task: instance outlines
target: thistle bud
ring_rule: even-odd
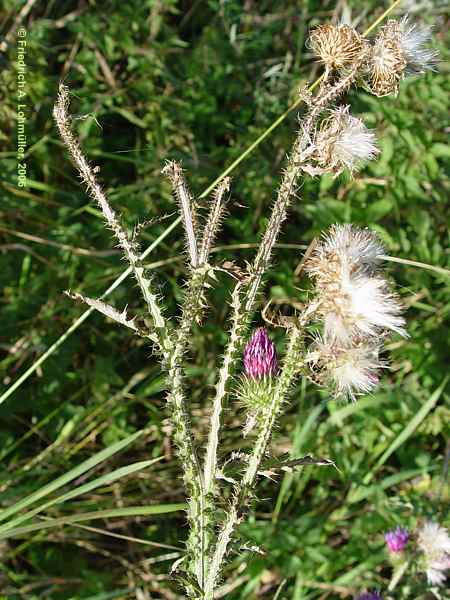
[[[398,527],[394,530],[389,530],[385,535],[385,541],[388,549],[390,553],[397,554],[402,553],[406,546],[408,542],[409,538],[409,534],[407,530],[400,527]]]
[[[338,25],[338,26],[326,24],[317,27],[310,33],[310,45],[313,51],[328,68],[333,68],[338,69],[355,61],[365,47],[366,42],[353,28],[347,25]]]
[[[261,327],[254,332],[252,337],[245,347],[243,360],[245,373],[248,378],[257,380],[275,375],[278,371],[278,365],[277,354],[275,346],[268,336],[265,328]]]

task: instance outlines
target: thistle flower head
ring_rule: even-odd
[[[375,272],[375,265],[383,250],[375,235],[367,230],[359,230],[348,225],[333,227],[323,241],[317,245],[312,255],[306,262],[306,268],[315,281],[317,293],[321,302],[319,312],[324,320],[324,337],[327,342],[335,341],[350,346],[352,337],[365,338],[373,337],[385,329],[404,335],[404,319],[400,316],[401,308],[395,297],[390,291],[387,282]]]
[[[315,139],[316,152],[315,157],[319,165],[327,170],[339,173],[348,168],[351,172],[357,171],[366,162],[374,158],[379,152],[375,144],[375,134],[365,126],[363,121],[351,115],[349,105],[332,110],[329,117],[323,121]]]
[[[316,378],[321,384],[331,387],[334,391],[336,397],[350,398],[354,402],[358,394],[371,392],[379,383],[378,370],[384,365],[378,358],[380,347],[374,343],[358,342],[353,341],[353,345],[345,346],[334,341],[329,342],[317,337],[306,359],[313,371],[317,371]]]
[[[447,529],[434,522],[427,521],[418,532],[418,545],[424,555],[425,572],[429,583],[433,585],[442,585],[446,578],[445,570],[450,569],[450,537]]]
[[[317,26],[310,34],[310,45],[313,51],[327,67],[338,69],[353,62],[361,55],[366,43],[364,39],[351,27],[347,25],[332,25],[326,24]]]
[[[261,379],[267,376],[274,376],[278,371],[278,363],[277,354],[275,346],[268,336],[264,327],[260,327],[254,333],[244,350],[244,369],[247,376],[251,379]]]
[[[407,544],[409,539],[409,535],[408,530],[400,527],[398,527],[394,530],[391,530],[386,533],[385,538],[386,544],[390,552],[395,554],[403,552],[403,551]]]
[[[382,600],[382,596],[377,592],[363,592],[356,597],[355,600]]]
[[[376,96],[384,96],[398,92],[399,82],[407,75],[412,75],[422,73],[429,69],[433,69],[437,58],[437,52],[425,46],[431,40],[431,28],[410,23],[407,16],[400,21],[389,20],[381,29],[373,44],[369,61],[369,87]]]

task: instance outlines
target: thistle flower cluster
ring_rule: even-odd
[[[343,86],[357,81],[377,97],[397,93],[400,81],[406,76],[418,74],[433,68],[436,62],[437,52],[427,47],[432,29],[410,23],[407,16],[399,21],[389,20],[372,42],[365,39],[349,25],[320,25],[310,32],[309,45],[325,66],[324,90],[333,74],[343,75]],[[343,106],[328,111],[320,124],[312,131],[306,131],[305,136],[309,143],[308,160],[300,166],[304,171],[313,176],[332,173],[336,176],[346,169],[352,174],[378,155],[374,133],[364,125],[362,120],[351,115],[348,106]]]
[[[394,565],[401,565],[401,575],[405,572],[411,562],[415,562],[418,570],[425,573],[429,584],[433,586],[443,586],[446,578],[446,572],[450,567],[450,537],[447,529],[432,521],[427,521],[411,536],[407,529],[400,527],[386,532],[385,537],[386,546]],[[415,543],[411,548],[410,541],[412,536]],[[420,554],[416,553],[417,548]]]
[[[432,585],[442,586],[446,578],[446,571],[450,569],[450,537],[447,529],[434,522],[427,521],[418,532],[418,545],[423,555],[423,564],[428,582]]]
[[[324,64],[327,70],[339,70],[359,61],[361,69],[361,80],[375,96],[384,96],[397,93],[399,84],[404,77],[421,73],[434,68],[438,54],[427,46],[431,38],[431,28],[411,23],[406,15],[400,21],[390,20],[384,25],[371,43],[358,34],[353,28],[347,25],[320,25],[313,30],[310,35],[311,48]]]
[[[404,320],[401,316],[401,307],[385,279],[378,273],[377,264],[383,254],[383,248],[375,235],[370,231],[357,229],[350,225],[335,225],[316,247],[306,262],[307,271],[314,282],[319,304],[318,313],[323,324],[323,335],[317,336],[307,359],[320,383],[331,385],[338,396],[348,396],[354,400],[355,394],[370,392],[378,383],[378,370],[385,364],[378,358],[381,350],[380,340],[390,331],[405,335]]]
[[[365,77],[376,96],[395,91],[405,72],[419,72],[431,64],[435,54],[422,47],[429,40],[427,31],[410,26],[406,19],[395,25],[389,22],[372,45],[348,25],[324,25],[311,32],[311,45],[326,67],[318,93],[307,96],[308,110],[301,129],[292,146],[262,240],[251,265],[238,269],[237,281],[231,294],[229,336],[215,385],[205,456],[198,450],[191,423],[186,370],[183,359],[194,327],[201,323],[207,307],[207,291],[215,282],[214,269],[220,269],[209,256],[220,225],[230,181],[226,177],[217,185],[204,227],[199,227],[198,207],[190,192],[180,164],[168,162],[163,170],[171,184],[178,204],[186,242],[187,284],[180,315],[170,315],[142,263],[143,258],[107,199],[72,130],[68,106],[68,91],[62,86],[54,113],[59,131],[90,194],[96,200],[124,253],[148,309],[149,326],[143,329],[134,318],[98,300],[75,295],[95,309],[153,342],[160,354],[169,389],[168,403],[187,496],[189,532],[182,576],[188,598],[213,600],[236,529],[251,499],[279,417],[298,376],[306,371],[322,384],[330,385],[337,394],[355,399],[356,394],[370,392],[378,383],[378,370],[385,365],[380,359],[381,341],[391,331],[405,336],[401,307],[377,267],[384,250],[374,234],[348,225],[332,227],[305,261],[307,272],[314,282],[316,296],[287,328],[285,351],[279,368],[276,349],[263,327],[256,330],[243,351],[264,274],[269,267],[274,247],[303,174],[340,173],[346,168],[352,173],[377,154],[374,134],[359,119],[351,115],[348,106],[333,106],[352,84]],[[226,403],[236,399],[235,377],[243,357],[244,373],[239,379],[237,394],[248,413],[243,435],[256,428],[255,442],[244,458],[240,480],[231,479],[234,488],[224,512],[220,481],[228,477],[218,449]],[[438,526],[433,547],[428,525],[419,536],[429,580],[442,580],[444,565],[448,565],[450,541]],[[324,329],[305,353],[305,339],[311,319],[318,317]],[[394,531],[385,539],[394,553],[406,544],[405,532]],[[358,600],[381,600],[377,592],[364,592]],[[312,459],[308,464],[328,464],[332,462]]]

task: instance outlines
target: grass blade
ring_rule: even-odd
[[[381,490],[385,490],[398,485],[403,482],[414,478],[436,469],[434,465],[426,468],[420,467],[413,469],[401,471],[387,477],[378,483],[369,486],[363,485],[351,488],[347,496],[347,503],[350,505],[367,499],[374,493]]]
[[[109,509],[76,514],[58,518],[45,520],[46,521],[16,528],[0,533],[0,540],[7,538],[45,529],[67,525],[74,523],[99,519],[129,516],[144,516],[164,514],[181,511],[186,509],[186,504],[183,503],[171,504],[148,506],[136,506],[121,508]]]
[[[83,474],[92,468],[115,454],[133,442],[143,434],[143,429],[137,432],[95,454],[95,455],[88,459],[51,482],[43,486],[38,490],[6,509],[0,511],[0,521],[4,520],[10,516],[16,513],[44,497]]]
[[[437,388],[428,400],[411,420],[400,434],[399,436],[395,438],[391,444],[381,456],[376,464],[370,472],[366,476],[362,482],[367,485],[370,482],[374,475],[385,462],[412,434],[435,406],[447,384],[449,377],[446,377],[439,388]]]
[[[140,461],[115,470],[78,487],[62,495],[47,502],[7,523],[0,526],[0,532],[13,528],[24,521],[30,519],[40,512],[54,505],[59,504],[100,487],[100,486],[109,484],[119,479],[153,464],[159,461],[162,457],[145,461]]]

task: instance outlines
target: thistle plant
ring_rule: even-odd
[[[302,89],[299,93],[307,106],[286,161],[275,200],[269,211],[268,223],[252,263],[238,268],[215,264],[210,253],[220,227],[231,182],[227,177],[216,185],[207,215],[202,214],[190,191],[180,164],[169,160],[161,172],[170,180],[183,224],[186,246],[186,285],[179,316],[167,315],[166,303],[140,260],[137,239],[128,233],[108,201],[72,130],[68,89],[62,85],[53,113],[61,136],[92,199],[98,204],[132,271],[146,305],[149,317],[143,322],[101,301],[76,294],[70,294],[147,340],[158,355],[167,378],[167,403],[187,497],[188,532],[185,557],[176,567],[188,598],[212,600],[218,587],[239,526],[256,495],[257,483],[267,461],[272,433],[298,379],[303,376],[328,389],[335,396],[356,401],[359,395],[373,391],[387,362],[381,358],[384,342],[391,333],[406,336],[401,304],[382,272],[383,248],[375,233],[349,225],[336,225],[314,243],[305,259],[305,272],[312,282],[312,291],[298,314],[278,322],[285,332],[285,351],[279,360],[275,346],[265,328],[251,329],[258,307],[264,277],[271,263],[273,250],[292,202],[297,200],[301,179],[329,173],[336,177],[345,171],[353,174],[378,155],[375,135],[347,106],[338,103],[351,86],[361,86],[377,96],[396,94],[402,78],[432,67],[436,55],[425,46],[430,33],[404,20],[388,22],[373,40],[367,40],[349,25],[322,25],[311,32],[310,45],[325,68],[319,88],[314,95]],[[230,293],[228,339],[217,375],[205,452],[197,449],[192,430],[185,360],[193,327],[201,326],[208,306],[208,289],[217,284],[216,271],[227,271],[235,283]],[[223,459],[219,453],[224,408],[235,405],[246,408],[241,436],[252,436],[251,451]],[[333,464],[331,460],[309,458],[309,464]],[[283,461],[272,461],[271,470],[282,469]],[[391,546],[400,547],[397,538],[389,537]],[[379,598],[377,594],[367,593],[359,598]],[[232,470],[227,467],[238,460],[238,467]]]
[[[387,531],[384,537],[389,558],[392,568],[392,574],[388,589],[389,593],[395,590],[401,580],[408,575],[416,580],[420,587],[425,587],[433,592],[434,597],[441,598],[440,591],[445,587],[447,574],[450,569],[450,537],[447,529],[436,522],[427,520],[411,531],[403,527],[398,526],[394,529]]]

